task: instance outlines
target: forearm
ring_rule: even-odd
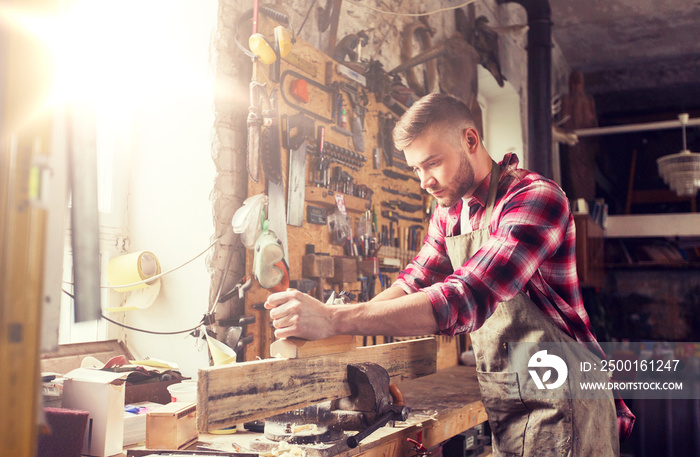
[[[380,301],[388,300],[401,297],[406,295],[406,292],[398,286],[391,286],[378,294],[369,301],[373,303]]]
[[[420,292],[407,295],[400,289],[401,295],[394,297],[398,292],[390,288],[378,295],[371,302],[349,305],[336,305],[332,307],[333,333],[339,334],[400,336],[413,336],[433,334],[439,330],[432,305],[427,294]]]

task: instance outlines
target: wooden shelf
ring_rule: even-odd
[[[700,262],[688,262],[670,263],[648,262],[641,261],[643,262],[629,263],[605,263],[605,269],[626,270],[633,270],[656,269],[669,270],[692,269],[700,269]]]
[[[664,214],[624,215],[608,216],[604,237],[609,238],[661,237],[700,237],[700,213],[668,213]]]

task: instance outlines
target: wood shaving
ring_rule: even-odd
[[[415,425],[418,426],[423,425],[424,422],[430,420],[438,420],[438,411],[434,410],[426,410],[421,412],[412,412],[409,417],[407,421],[404,422],[405,426],[411,426]]]
[[[310,435],[317,434],[318,430],[318,426],[315,424],[305,424],[303,425],[294,425],[291,430],[293,435]]]
[[[279,446],[275,449],[271,450],[271,455],[275,457],[306,457],[306,451],[298,445],[294,445],[286,442],[280,442]]]

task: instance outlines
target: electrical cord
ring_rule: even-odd
[[[204,323],[204,317],[197,326],[184,330],[166,332],[162,332],[143,329],[138,328],[127,325],[114,320],[107,317],[103,314],[101,314],[101,318],[109,322],[121,327],[131,330],[149,334],[162,335],[173,335],[193,332],[199,328]],[[64,289],[61,291],[73,299],[75,299],[74,295]]]
[[[102,314],[101,318],[120,327],[144,333],[158,335],[173,335],[177,334],[190,333],[198,329],[207,322],[207,316],[213,316],[218,306],[223,288],[225,278],[229,271],[234,249],[230,249],[227,258],[227,262],[220,281],[215,302],[212,308],[202,319],[196,326],[188,329],[176,331],[163,332],[155,331],[133,327],[119,322],[109,318]],[[245,283],[248,277],[245,277],[228,292],[223,295],[231,297],[233,293],[241,288]],[[174,271],[201,256],[206,250],[196,257],[186,262],[180,266],[158,276]],[[61,290],[75,301],[75,296],[64,289]],[[211,248],[221,237],[219,237],[207,249]],[[151,281],[155,278],[155,276],[142,282]],[[131,285],[117,286],[115,287],[127,287]],[[133,285],[140,284],[135,282]]]
[[[312,10],[312,9],[316,3],[317,0],[313,0],[307,11],[307,12],[303,21],[299,28],[295,34],[295,36],[298,36],[301,32]]]
[[[225,278],[228,273],[234,249],[230,249],[227,258],[226,266],[223,273],[218,289],[215,303],[211,311],[206,314],[196,326],[188,329],[176,331],[163,332],[155,331],[133,327],[119,322],[107,317],[101,313],[101,318],[115,325],[131,330],[149,334],[160,335],[173,335],[193,332],[202,326],[206,322],[207,316],[213,315],[216,310],[223,287]],[[219,236],[203,251],[191,259],[185,262],[179,266],[167,271],[138,282],[130,284],[114,286],[100,286],[103,288],[116,288],[129,287],[142,284],[147,282],[151,282],[165,275],[173,272],[181,268],[195,260],[208,251],[223,236]],[[64,289],[61,290],[75,301],[75,296]],[[239,283],[227,295],[241,287],[243,283]],[[71,282],[64,281],[65,284],[73,285]]]
[[[405,13],[389,11],[374,7],[367,4],[360,3],[354,0],[346,0],[350,3],[356,6],[365,8],[384,14],[398,16],[417,17],[430,15],[442,12],[456,9],[464,7],[470,4],[475,2],[477,0],[469,0],[459,5],[441,8],[432,11],[421,13]]]
[[[192,262],[204,254],[211,249],[221,238],[223,235],[216,238],[213,243],[200,253],[180,265],[169,270],[156,275],[152,276],[140,281],[129,284],[119,285],[101,285],[100,288],[113,289],[130,287],[147,283],[151,282],[175,271],[183,267]],[[67,281],[63,281],[64,284],[75,285],[72,283]]]
[[[120,323],[107,317],[103,314],[100,316],[107,321],[121,327],[131,330],[149,334],[160,335],[173,335],[186,333],[190,333],[200,328],[204,321],[204,319],[196,326],[192,328],[184,330],[167,332],[162,332],[154,331],[132,327],[122,323]]]

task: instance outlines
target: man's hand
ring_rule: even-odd
[[[331,305],[327,305],[308,295],[293,289],[283,292],[275,293],[270,295],[264,305],[268,309],[275,328],[275,338],[295,337],[311,340],[329,337],[335,335],[332,318],[333,310]]]

